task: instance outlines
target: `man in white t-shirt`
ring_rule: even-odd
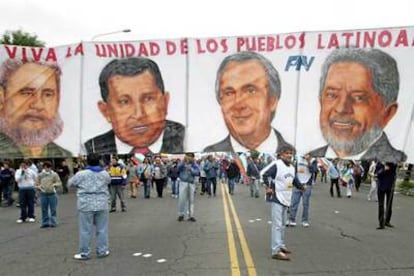
[[[269,183],[265,182],[266,188],[266,201],[271,203],[271,208],[272,226],[271,233],[271,249],[272,259],[290,261],[288,254],[292,253],[287,248],[285,244],[285,230],[286,212],[287,208],[291,203],[292,190],[293,186],[299,189],[304,188],[295,177],[295,168],[292,162],[292,158],[294,150],[293,147],[285,146],[279,150],[279,159],[271,163],[261,170],[260,176],[265,179],[271,178],[274,180]]]

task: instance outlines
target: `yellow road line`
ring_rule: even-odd
[[[225,194],[227,195],[229,204],[231,209],[234,220],[240,241],[244,259],[247,267],[248,273],[249,276],[256,276],[257,274],[254,262],[246,239],[238,216],[236,211],[232,200],[230,194],[229,194],[226,189]],[[223,191],[223,186],[222,189]]]
[[[223,185],[219,184],[221,187],[222,197],[224,209],[224,213],[226,225],[228,244],[230,259],[232,276],[240,276],[240,268],[238,260],[236,247],[235,245],[235,241],[233,233],[233,228],[231,223],[231,219],[229,213],[228,205],[226,201],[226,197],[225,192]]]

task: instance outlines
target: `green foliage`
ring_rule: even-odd
[[[400,182],[398,186],[400,190],[404,193],[408,192],[409,190],[414,188],[414,182],[412,182],[404,180],[405,181]]]
[[[16,30],[18,31],[6,31],[2,36],[0,39],[0,44],[16,45],[23,46],[45,47],[45,42],[38,40],[38,39],[37,35],[33,35],[27,32],[25,32],[21,30]]]

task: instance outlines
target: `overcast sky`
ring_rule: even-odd
[[[79,0],[0,0],[0,34],[7,30],[20,29],[35,34],[49,46],[65,45],[81,41],[90,41],[95,35],[129,28],[133,32],[101,36],[98,40],[139,40],[187,37],[206,37],[269,34],[304,31],[317,31],[407,26],[414,25],[414,18],[411,7],[412,0],[375,1],[353,0],[340,1],[304,0],[269,1],[261,0],[221,0],[195,1],[149,0],[143,1],[121,0],[101,0],[97,1]]]

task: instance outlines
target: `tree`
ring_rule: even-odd
[[[9,31],[8,29],[2,36],[0,40],[0,44],[17,45],[22,46],[26,46],[43,47],[45,46],[45,42],[38,40],[38,39],[37,35],[28,33],[21,30],[13,31]]]

